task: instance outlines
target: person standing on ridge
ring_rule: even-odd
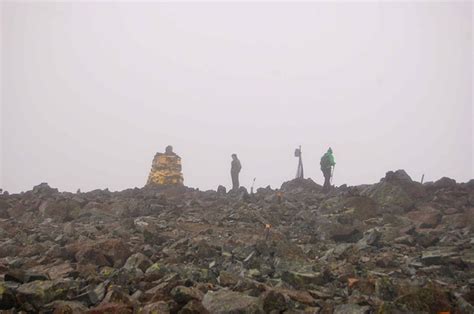
[[[236,154],[235,153],[231,155],[232,157],[231,168],[232,188],[232,190],[237,190],[239,187],[239,174],[242,167],[241,166],[240,160],[238,159]]]
[[[330,189],[331,185],[330,181],[332,176],[332,170],[334,169],[335,163],[333,152],[331,148],[329,148],[325,154],[321,157],[320,165],[325,179],[323,187],[323,191],[327,191]]]

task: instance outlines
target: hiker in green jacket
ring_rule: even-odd
[[[330,189],[331,185],[330,180],[332,176],[332,170],[335,165],[335,163],[332,149],[330,147],[327,151],[321,158],[320,164],[325,180],[323,187],[323,191],[327,191]]]

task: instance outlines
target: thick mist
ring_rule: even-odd
[[[334,184],[376,183],[389,170],[404,169],[417,181],[425,173],[425,182],[447,176],[462,182],[473,178],[472,45],[472,4],[468,2],[442,3],[367,3],[363,4],[331,3],[221,3],[129,3],[53,3],[1,2],[1,157],[0,187],[11,192],[25,191],[42,182],[67,191],[107,188],[118,190],[145,184],[154,154],[170,143],[182,159],[185,185],[202,189],[214,189],[221,183],[229,188],[231,154],[236,152],[242,163],[241,184],[248,187],[255,176],[257,186],[277,186],[295,176],[297,165],[293,152],[298,145],[302,145],[305,176],[323,182],[318,160],[330,145],[334,149],[336,164]]]

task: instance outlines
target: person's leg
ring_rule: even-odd
[[[326,173],[322,168],[321,172],[322,171],[324,179],[323,190],[323,192],[326,188],[327,181],[326,177]]]
[[[238,178],[236,173],[232,172],[231,171],[232,183],[232,189],[234,190],[238,188]]]
[[[326,191],[330,189],[330,178],[331,172],[330,174],[331,170],[329,169],[324,169],[323,173],[325,178],[324,186],[324,190],[326,190]]]

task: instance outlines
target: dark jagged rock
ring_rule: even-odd
[[[16,300],[15,295],[13,290],[8,287],[5,283],[0,283],[0,310],[8,310],[14,308],[16,305]]]
[[[45,274],[39,274],[28,272],[26,272],[22,270],[12,270],[4,275],[4,280],[7,281],[12,281],[20,283],[26,283],[38,280],[50,280],[49,276]]]
[[[451,188],[456,187],[456,181],[452,179],[445,177],[442,178],[436,181],[431,186],[437,189],[446,188]]]
[[[392,205],[400,206],[407,209],[411,209],[415,204],[417,199],[424,197],[425,192],[422,184],[413,181],[407,173],[403,170],[398,170],[394,172],[392,171],[387,172],[385,177],[378,183],[365,189],[362,193],[370,197],[382,206],[394,206]]]
[[[358,229],[352,226],[342,225],[334,225],[331,232],[330,237],[332,239],[337,242],[349,242],[354,243],[360,240],[363,236],[362,232]]]
[[[44,196],[51,196],[57,193],[58,193],[58,189],[54,188],[52,188],[48,185],[49,184],[44,182],[34,187],[33,188],[32,193],[37,195]]]
[[[262,309],[263,309],[265,313],[270,313],[271,311],[275,311],[282,312],[289,308],[289,299],[287,296],[280,292],[275,290],[269,290],[265,292],[260,296],[262,304]]]

